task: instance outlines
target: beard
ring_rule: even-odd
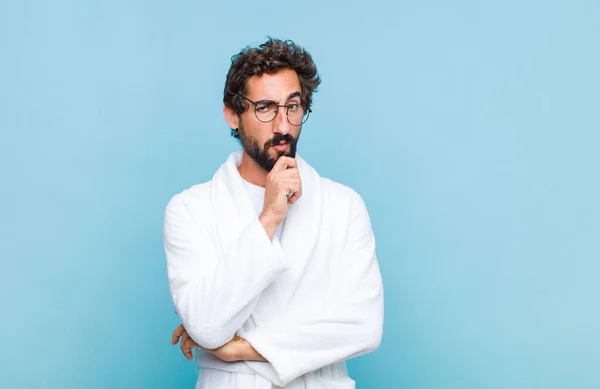
[[[270,172],[279,158],[283,156],[295,158],[296,154],[296,146],[301,132],[298,133],[298,138],[295,138],[289,134],[276,134],[271,138],[261,147],[256,139],[245,132],[241,122],[238,129],[240,137],[240,141],[245,152],[261,167],[266,171]],[[270,153],[270,146],[278,144],[282,141],[285,141],[289,146],[289,151],[283,152],[278,152],[274,150],[277,155],[273,156]]]

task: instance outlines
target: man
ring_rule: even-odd
[[[169,285],[175,307],[182,323],[173,334],[173,345],[181,339],[181,349],[189,360],[192,348],[198,348],[194,358],[202,368],[196,385],[197,389],[272,388],[354,388],[354,381],[348,377],[345,360],[374,350],[380,345],[383,323],[383,290],[370,221],[364,202],[353,189],[322,177],[295,152],[302,126],[309,117],[313,93],[321,81],[310,53],[292,42],[270,39],[257,48],[248,47],[233,57],[224,90],[224,114],[233,136],[239,139],[243,150],[232,153],[210,181],[190,188],[174,196],[166,207],[164,230]],[[340,151],[331,149],[331,156]]]

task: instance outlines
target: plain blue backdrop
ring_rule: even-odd
[[[381,349],[348,363],[359,388],[460,389],[600,388],[600,155],[600,7],[597,1],[369,1],[269,2],[1,0],[0,5],[0,256],[0,388],[194,388],[196,369],[169,340],[178,321],[169,296],[162,239],[163,208],[173,194],[208,179],[237,145],[222,116],[222,91],[231,56],[246,45],[263,43],[267,35],[292,39],[312,52],[323,80],[299,144],[299,151],[321,174],[355,188],[365,199],[372,219],[385,286],[386,322]]]

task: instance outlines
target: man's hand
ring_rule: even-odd
[[[178,343],[181,336],[180,347],[186,359],[191,360],[193,356],[191,350],[195,347],[201,347],[193,341],[185,329],[182,324],[177,327],[173,333],[172,338],[172,344],[174,345]]]
[[[259,217],[260,221],[271,239],[276,228],[287,217],[288,204],[294,204],[302,195],[302,183],[295,159],[290,157],[281,156],[277,161],[271,171],[268,175],[265,190],[265,197],[263,209]]]
[[[261,355],[244,339],[236,335],[231,341],[220,347],[215,349],[203,349],[213,354],[218,358],[226,362],[245,361],[261,361],[266,362],[267,360]],[[180,347],[186,359],[191,360],[193,356],[191,350],[195,347],[203,348],[195,343],[184,328],[182,324],[175,329],[172,338],[172,345],[177,344],[181,336]]]

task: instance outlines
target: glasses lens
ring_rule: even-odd
[[[258,119],[263,122],[268,122],[274,119],[277,113],[277,104],[270,102],[266,103],[259,103],[256,105],[255,112]]]
[[[288,120],[290,124],[298,126],[303,124],[307,120],[309,115],[309,111],[303,109],[303,107],[297,104],[292,104],[288,106],[287,112]]]

